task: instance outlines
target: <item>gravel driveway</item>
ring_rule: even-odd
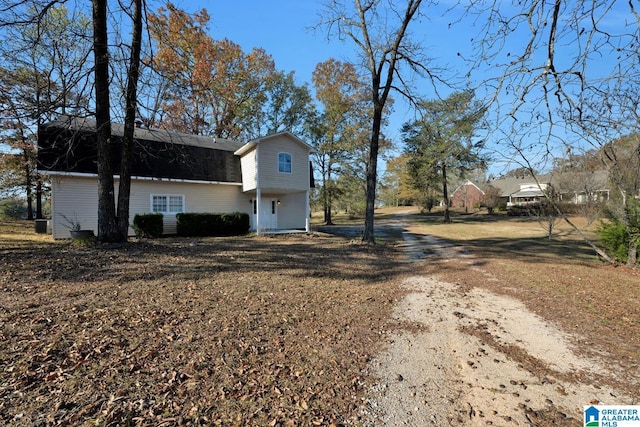
[[[603,366],[598,360],[585,359],[575,353],[565,334],[527,309],[520,301],[479,288],[465,289],[458,285],[439,281],[432,277],[416,275],[405,278],[404,286],[410,291],[395,309],[396,319],[414,327],[392,331],[386,337],[386,349],[372,361],[369,373],[378,379],[360,408],[365,426],[434,426],[453,425],[476,426],[522,426],[581,425],[583,406],[594,403],[611,404],[634,401],[632,397],[599,385],[596,378],[613,375],[612,367]],[[486,280],[494,280],[461,246],[454,246],[433,237],[402,232],[407,263],[423,263],[434,257],[459,260],[477,274],[486,276]],[[362,227],[317,227],[319,231],[355,238],[361,236]],[[376,236],[398,232],[404,229],[401,218],[377,225]]]

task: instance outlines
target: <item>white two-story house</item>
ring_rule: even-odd
[[[250,215],[252,230],[259,234],[276,230],[309,230],[309,192],[314,183],[310,161],[311,147],[288,131],[245,143],[141,127],[135,130],[135,145],[133,157],[130,203],[130,220],[137,214],[157,212],[164,214],[164,234],[176,233],[176,214],[182,212],[202,212],[215,213],[244,212]],[[54,239],[69,237],[69,222],[79,222],[83,229],[97,230],[98,192],[95,121],[63,117],[40,128],[38,138],[38,171],[49,177],[51,184],[51,228]],[[123,129],[122,125],[112,124],[114,171],[117,191],[119,169],[119,153]]]

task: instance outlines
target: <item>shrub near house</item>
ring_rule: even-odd
[[[163,215],[159,213],[154,214],[137,214],[134,216],[133,227],[137,237],[147,237],[156,238],[161,236],[163,232]]]
[[[183,213],[176,215],[177,223],[177,234],[180,236],[190,237],[197,236],[226,236],[246,234],[250,229],[249,215],[245,213],[238,212],[229,214],[221,213]]]

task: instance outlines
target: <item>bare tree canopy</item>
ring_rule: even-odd
[[[502,151],[515,153],[517,162],[532,172],[536,168],[544,169],[553,163],[554,157],[601,148],[611,141],[638,131],[638,104],[640,84],[639,50],[640,18],[634,1],[622,2],[595,0],[582,2],[530,0],[509,3],[479,0],[467,4],[467,15],[482,28],[474,42],[474,55],[468,58],[473,66],[473,72],[484,74],[481,85],[494,102],[493,115],[496,125],[494,137]],[[621,167],[612,161],[603,165],[611,172]],[[610,258],[594,247],[605,260]],[[629,206],[622,211],[629,213],[633,209]]]
[[[27,25],[38,25],[44,18],[50,9],[58,5],[66,2],[62,0],[34,0],[28,1],[6,0],[0,0],[0,27]]]
[[[519,2],[473,1],[467,8],[467,14],[482,29],[472,41],[475,55],[468,58],[473,66],[473,74],[485,75],[480,84],[494,100],[495,114],[501,128],[498,137],[511,142],[522,155],[528,153],[532,145],[546,149],[546,154],[552,154],[553,150],[566,144],[575,145],[577,139],[590,144],[592,148],[637,128],[638,94],[640,79],[639,55],[640,17],[633,1],[627,3],[597,0],[578,2],[562,0],[549,1],[528,0]]]
[[[20,24],[1,26],[0,31],[4,39],[12,42],[0,45],[0,114],[2,121],[0,137],[0,187],[3,191],[14,189],[26,195],[27,219],[33,219],[33,198],[35,203],[36,218],[42,218],[42,195],[46,185],[36,169],[37,130],[40,124],[59,114],[85,112],[88,96],[88,67],[84,66],[89,50],[86,34],[90,21],[78,11],[70,11],[61,4],[49,7],[43,16],[36,6],[23,9],[26,14],[25,21],[38,18],[37,24]]]

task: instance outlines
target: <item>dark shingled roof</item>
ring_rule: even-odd
[[[136,128],[134,149],[133,153],[132,176],[141,177],[238,183],[242,181],[239,157],[233,153],[245,144],[242,143],[157,129]],[[38,167],[41,171],[97,174],[97,161],[95,121],[83,119],[64,117],[40,127],[38,137]],[[120,124],[112,124],[112,154],[114,174],[120,174],[120,151],[124,126]]]

